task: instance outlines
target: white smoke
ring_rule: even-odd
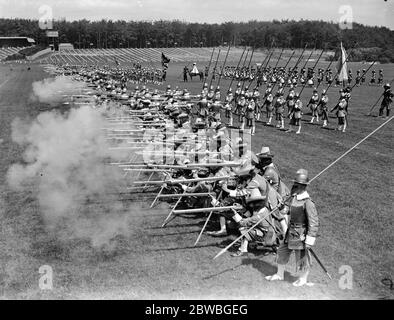
[[[78,82],[73,80],[69,77],[65,76],[59,76],[52,78],[47,78],[41,81],[37,81],[32,84],[33,91],[31,96],[33,100],[54,105],[58,104],[62,100],[63,96],[73,94],[80,93],[85,86],[84,82]]]
[[[130,231],[129,227],[133,211],[137,210],[133,203],[120,201],[119,193],[125,190],[125,180],[122,171],[117,167],[107,165],[108,161],[113,158],[103,129],[107,124],[101,112],[88,106],[77,109],[71,109],[65,114],[55,111],[41,113],[33,122],[28,122],[17,119],[12,123],[12,140],[25,148],[23,156],[25,163],[21,164],[14,164],[7,173],[7,181],[14,190],[24,190],[29,187],[36,193],[42,212],[43,220],[49,231],[55,233],[59,239],[89,238],[94,246],[100,246],[107,243],[118,234],[127,235]],[[121,153],[118,159],[112,160],[123,161]]]

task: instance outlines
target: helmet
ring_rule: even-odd
[[[386,83],[384,86],[384,88],[390,88],[390,86],[391,88],[390,83]]]
[[[239,83],[238,82],[237,87],[241,87],[241,83]]]
[[[270,167],[267,167],[266,171],[265,169],[264,175],[263,175],[266,180],[271,183],[271,181],[274,181],[276,179],[277,175],[277,173],[274,168]]]
[[[208,87],[208,84],[206,83],[204,83],[203,87],[206,88]]]
[[[322,92],[323,95],[327,94],[326,93],[326,89],[323,89]]]
[[[292,181],[299,184],[308,185],[309,183],[308,171],[304,169],[299,169],[296,173],[296,178]]]

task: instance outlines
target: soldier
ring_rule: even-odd
[[[245,124],[244,114],[246,105],[246,100],[245,96],[244,91],[242,91],[239,97],[238,104],[237,102],[236,110],[238,114],[238,122],[241,123],[240,128],[243,129]]]
[[[280,213],[273,213],[264,219],[263,216],[267,215],[273,208],[271,201],[272,196],[275,197],[275,192],[267,183],[265,193],[262,194],[258,188],[252,188],[246,197],[246,205],[247,211],[243,217],[237,213],[232,217],[234,221],[238,222],[240,232],[244,234],[239,250],[230,255],[233,257],[238,257],[248,255],[248,246],[249,242],[254,241],[258,244],[261,244],[266,248],[271,250],[264,250],[264,255],[268,255],[270,253],[276,254],[277,248],[279,245],[279,240],[278,235],[284,235],[284,231],[281,227],[280,222],[284,219]],[[249,228],[256,224],[258,223],[256,227],[247,232]]]
[[[256,109],[255,103],[252,97],[249,97],[248,101],[246,105],[245,116],[246,124],[247,128],[251,128],[251,135],[254,135],[255,133],[255,107]]]
[[[233,119],[232,108],[232,104],[234,99],[231,88],[229,88],[227,95],[225,99],[224,109],[225,111],[225,116],[227,120],[228,118],[228,125],[231,126],[233,125]]]
[[[264,103],[264,105],[266,108],[267,118],[268,120],[266,124],[269,125],[271,125],[271,121],[272,121],[274,107],[273,106],[273,96],[271,92],[269,92]]]
[[[328,119],[328,105],[327,107],[328,101],[328,96],[325,89],[323,89],[322,92],[321,98],[318,105],[318,109],[320,106],[320,112],[322,117],[323,123],[323,127],[327,127]]]
[[[217,100],[212,103],[210,108],[211,116],[211,124],[215,123],[215,125],[221,121],[221,111],[222,105],[220,101],[218,100]]]
[[[330,112],[337,110],[336,115],[338,119],[338,126],[337,130],[342,130],[342,132],[345,132],[347,126],[346,115],[346,110],[347,106],[346,99],[344,98],[342,98],[338,103]]]
[[[356,86],[360,86],[361,80],[361,74],[360,70],[357,70],[356,81],[355,79],[356,83]]]
[[[379,115],[380,117],[383,116],[384,109],[386,109],[386,115],[385,120],[390,114],[390,106],[393,100],[394,93],[393,95],[392,91],[391,93],[390,84],[388,83],[384,85],[383,99],[379,111]]]
[[[371,77],[369,85],[374,85],[376,82],[376,72],[377,71],[373,70],[372,71]]]
[[[288,94],[286,98],[286,102],[288,110],[288,114],[293,109],[294,105],[294,101],[295,93],[294,86],[292,85],[290,85],[290,89]]]
[[[293,283],[294,286],[302,286],[308,284],[307,278],[310,272],[311,265],[311,258],[309,250],[315,243],[316,238],[319,226],[319,221],[317,211],[314,203],[311,199],[306,189],[309,183],[308,172],[303,169],[299,169],[296,174],[296,178],[292,187],[291,192],[292,197],[289,212],[289,223],[284,231],[286,235],[284,242],[279,245],[276,262],[278,266],[277,272],[273,275],[265,277],[268,281],[284,280],[284,275],[285,267],[288,262],[292,252],[295,252],[297,271],[301,271],[300,278]]]
[[[361,82],[361,84],[364,84],[366,80],[366,69],[362,69]]]
[[[207,99],[205,97],[200,101],[198,103],[198,108],[199,106],[198,113],[198,117],[202,119],[203,123],[204,122],[207,126],[209,121],[209,116],[208,103]]]
[[[292,131],[291,127],[294,126],[298,127],[296,134],[300,134],[301,132],[301,124],[302,110],[302,106],[303,106],[302,102],[298,93],[296,93],[295,96],[295,102],[293,108],[288,116],[290,119],[290,128],[285,132],[290,132]]]
[[[212,101],[214,97],[215,93],[214,92],[213,86],[210,86],[210,87],[209,91],[207,95],[207,99],[208,101]]]
[[[381,68],[379,71],[378,83],[380,86],[383,82],[384,77],[383,75],[383,71]]]
[[[260,120],[261,112],[260,97],[260,93],[257,87],[255,87],[252,96],[254,100],[255,104],[255,108],[256,120],[258,121]]]
[[[284,111],[284,107],[285,101],[283,97],[283,93],[281,92],[278,97],[275,103],[275,111],[276,119],[277,123],[276,128],[284,129],[284,116],[283,118]]]
[[[184,82],[188,82],[188,78],[189,70],[187,66],[185,66],[183,70],[183,80]]]
[[[351,69],[349,69],[348,72],[348,85],[350,85],[352,81],[353,76],[352,73]]]
[[[218,86],[215,91],[214,98],[214,100],[219,101],[221,100],[221,96],[220,87]]]
[[[310,122],[311,123],[313,123],[315,116],[318,123],[319,121],[318,108],[317,108],[319,100],[318,92],[316,88],[313,90],[313,94],[308,104],[310,107],[312,114],[312,118]]]

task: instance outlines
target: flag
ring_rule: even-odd
[[[346,52],[342,45],[342,41],[341,43],[341,50],[339,59],[337,64],[336,69],[338,73],[338,80],[341,81],[347,81],[348,79],[347,64],[346,59],[347,57]]]
[[[168,68],[168,65],[167,65],[170,61],[170,59],[164,55],[163,51],[161,57],[162,65],[163,67]]]

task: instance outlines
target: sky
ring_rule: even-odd
[[[38,19],[51,13],[55,19],[64,18],[71,21],[80,19],[97,20],[106,19],[119,20],[172,20],[176,19],[188,22],[196,22],[219,23],[229,21],[269,20],[295,19],[293,20],[309,19],[339,22],[352,18],[354,22],[375,26],[384,26],[394,30],[394,0],[0,0],[0,18],[25,18]]]

